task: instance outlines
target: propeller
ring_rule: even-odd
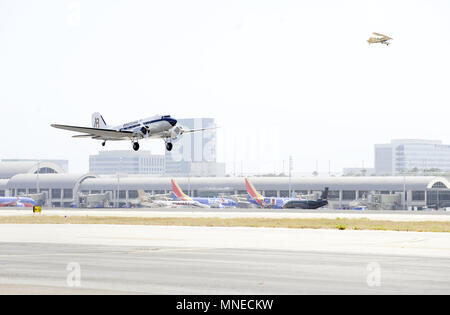
[[[144,135],[145,139],[149,139],[148,138],[150,134],[150,131],[147,126],[143,126],[140,128],[140,132]]]
[[[179,126],[174,126],[170,131],[170,138],[173,140],[177,139],[178,137],[179,136],[183,134],[184,132],[184,130]]]

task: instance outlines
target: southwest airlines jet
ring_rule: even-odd
[[[158,207],[179,208],[186,208],[184,207],[194,208],[198,207],[203,208],[211,208],[207,205],[203,204],[196,201],[180,200],[175,200],[175,201],[151,199],[145,192],[144,190],[138,190],[139,201],[139,205],[143,207],[147,207],[154,208]]]
[[[328,191],[328,187],[326,187],[320,199],[316,200],[308,200],[299,198],[277,197],[265,197],[258,193],[248,178],[246,178],[245,181],[248,194],[248,201],[260,207],[275,208],[275,209],[288,208],[313,209],[319,208],[328,204],[327,197]]]
[[[224,208],[237,207],[237,202],[227,198],[211,198],[195,197],[193,198],[188,196],[184,193],[176,182],[172,179],[171,181],[174,195],[176,200],[192,201],[195,201],[205,205],[207,205],[213,208]]]
[[[33,198],[25,197],[0,197],[0,207],[30,207],[37,206],[37,202],[32,199]]]

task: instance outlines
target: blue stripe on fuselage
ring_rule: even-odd
[[[197,197],[191,197],[192,200],[209,206],[220,205],[224,206],[225,207],[237,207],[237,202],[227,198],[221,199],[223,198],[217,198]],[[172,191],[173,198],[176,200],[180,200],[181,199],[176,196]]]
[[[193,200],[210,206],[217,205],[221,205],[225,207],[236,207],[237,205],[237,203],[235,201],[225,198],[222,200],[222,198],[208,198],[198,197],[194,197]]]
[[[173,118],[159,118],[161,119],[152,120],[141,123],[144,125],[148,125],[162,121],[167,121],[170,125],[174,126],[177,124],[177,120]],[[120,129],[123,131],[130,130],[128,129],[133,129],[140,126],[141,124],[139,123],[137,124],[136,124],[122,128]]]
[[[281,209],[288,201],[293,200],[299,200],[298,198],[278,197],[264,197],[264,206],[270,207],[276,209]],[[261,205],[253,198],[248,194],[247,195],[247,200],[251,203],[256,205],[260,207]],[[274,203],[272,202],[275,201]]]
[[[175,126],[177,122],[177,120],[173,118],[163,118],[159,119],[145,122],[142,124],[146,125],[154,123],[161,121],[166,121],[172,125],[173,126]]]

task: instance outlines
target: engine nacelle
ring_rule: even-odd
[[[150,134],[151,133],[149,128],[145,126],[143,126],[139,129],[139,133],[144,137],[148,137]]]
[[[173,140],[177,139],[179,135],[183,134],[182,133],[182,129],[178,126],[174,126],[176,127],[171,128],[169,134],[170,134],[170,138]]]

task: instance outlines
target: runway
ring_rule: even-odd
[[[260,228],[227,228],[93,225],[63,225],[0,225],[0,293],[19,291],[23,293],[91,293],[204,294],[450,294],[450,233],[427,233],[405,232],[276,229]],[[68,282],[72,272],[68,269],[69,263],[79,266],[80,286],[71,287]]]

